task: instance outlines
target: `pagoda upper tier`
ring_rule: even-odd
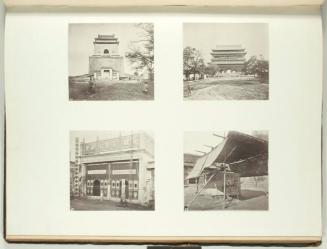
[[[114,34],[110,35],[97,35],[99,36],[94,39],[94,44],[119,44],[118,38],[116,38]]]
[[[213,58],[211,60],[211,64],[223,65],[230,64],[244,64],[245,60],[246,50],[240,45],[218,45],[220,46],[216,46],[216,48],[212,49],[211,54]]]

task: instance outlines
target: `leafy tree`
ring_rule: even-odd
[[[266,60],[264,58],[261,54],[258,59],[257,56],[253,56],[249,59],[246,61],[244,69],[245,73],[246,74],[250,74],[254,75],[259,78],[260,82],[267,82],[269,77],[269,62]]]
[[[190,75],[193,74],[198,74],[202,75],[204,72],[205,66],[204,61],[201,54],[197,49],[189,47],[185,47],[183,51],[183,69],[186,79],[189,79]]]
[[[141,31],[141,39],[136,41],[132,42],[129,48],[130,51],[126,53],[126,56],[129,60],[135,69],[137,73],[146,70],[149,74],[151,79],[153,79],[154,65],[154,29],[153,24],[147,23],[135,24]]]
[[[215,66],[209,65],[210,66],[206,66],[204,70],[204,73],[208,75],[213,76],[217,73],[217,68]]]

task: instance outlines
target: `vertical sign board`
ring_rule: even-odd
[[[79,196],[79,139],[77,136],[75,139],[75,156],[74,179],[74,186],[73,190],[74,196]]]

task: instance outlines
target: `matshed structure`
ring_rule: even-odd
[[[121,136],[105,140],[98,140],[91,142],[81,142],[80,146],[81,150],[80,160],[82,171],[82,178],[81,182],[82,196],[93,199],[101,199],[140,204],[147,206],[154,206],[154,143],[152,137],[145,133],[141,132],[125,136]]]
[[[186,153],[184,153],[184,178],[185,180],[194,167],[196,162],[199,157],[200,156],[192,154]],[[193,179],[188,179],[184,181],[184,185],[186,185],[190,183],[195,183],[195,180]]]
[[[217,68],[217,72],[222,73],[230,73],[228,74],[235,73],[241,73],[244,68],[245,59],[246,51],[241,45],[217,45],[216,48],[212,49],[211,53],[212,57],[211,61],[209,64]]]
[[[236,131],[230,131],[221,143],[216,146],[208,153],[200,157],[196,162],[194,167],[185,180],[195,179],[198,186],[198,190],[194,197],[185,208],[187,209],[204,189],[210,187],[215,187],[224,194],[224,198],[231,197],[239,198],[240,192],[240,177],[244,177],[263,176],[268,175],[268,141]]]
[[[124,74],[124,57],[119,55],[119,47],[118,49],[119,43],[118,38],[116,38],[114,34],[111,35],[99,35],[95,38],[93,43],[94,45],[94,51],[93,55],[89,57],[89,74],[94,76],[95,80],[119,80],[120,76]]]

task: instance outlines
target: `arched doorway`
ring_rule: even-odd
[[[112,69],[110,68],[103,68],[102,70],[101,68],[101,73],[102,79],[107,80],[111,80],[112,78]]]
[[[100,181],[98,180],[94,180],[93,185],[93,195],[96,196],[100,196]]]

